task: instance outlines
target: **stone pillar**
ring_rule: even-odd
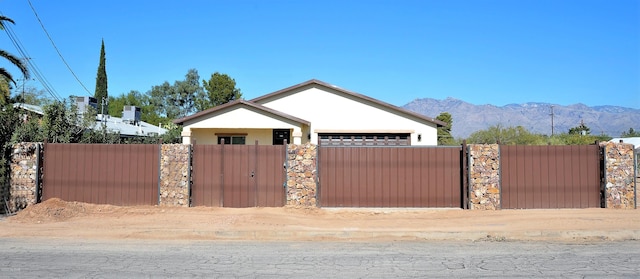
[[[317,207],[317,199],[316,195],[317,191],[317,174],[316,170],[317,158],[317,146],[309,143],[302,145],[290,144],[287,150],[287,193],[286,191],[287,199],[286,205],[290,206]]]
[[[10,164],[11,174],[10,185],[8,193],[4,193],[1,198],[8,200],[8,207],[10,212],[15,212],[28,206],[38,202],[40,186],[40,153],[42,149],[42,143],[18,143],[13,146],[13,151]],[[3,199],[2,204],[5,204]],[[2,211],[6,210],[3,207]]]
[[[188,145],[192,144],[191,139],[191,135],[192,133],[190,128],[183,127],[183,129],[181,133],[182,139],[182,143],[186,145]]]
[[[179,144],[165,144],[161,146],[160,163],[160,194],[159,205],[164,206],[177,206],[186,207],[190,206],[190,176],[191,154],[191,145]]]
[[[476,210],[495,210],[501,208],[500,165],[499,148],[499,144],[489,144],[487,145],[475,144],[468,145],[469,151],[469,204],[469,209]]]
[[[605,142],[600,144],[604,149],[605,163],[605,208],[631,209],[636,208],[636,198],[634,160],[634,150],[632,144]]]

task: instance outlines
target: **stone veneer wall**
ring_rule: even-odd
[[[469,209],[476,210],[495,210],[501,208],[500,165],[500,161],[499,144],[493,144],[485,145],[477,144],[468,144],[469,152],[469,204]]]
[[[13,151],[10,166],[11,171],[10,178],[10,186],[7,193],[2,194],[2,199],[7,198],[8,202],[9,212],[15,212],[38,202],[38,197],[40,184],[39,169],[41,166],[39,162],[39,156],[38,152],[42,150],[42,143],[19,143],[13,145]]]
[[[179,206],[186,207],[190,206],[190,177],[191,155],[191,146],[182,144],[165,144],[161,146],[160,163],[160,196],[159,205],[166,206]]]
[[[636,208],[636,198],[634,160],[634,154],[633,145],[621,143],[604,142],[599,144],[605,148],[605,198],[606,196],[605,204],[606,208],[632,209]]]
[[[287,182],[286,205],[290,206],[317,207],[317,182],[316,170],[317,158],[317,146],[309,143],[301,145],[289,144],[287,147]]]

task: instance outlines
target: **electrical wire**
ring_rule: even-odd
[[[91,93],[87,88],[80,80],[71,68],[69,64],[68,64],[55,44],[53,40],[47,31],[44,25],[38,15],[30,0],[27,0],[27,1],[33,12],[41,27],[54,48],[61,59],[73,76],[89,95],[91,95]]]
[[[54,88],[51,85],[46,78],[41,72],[39,68],[31,58],[30,60],[28,53],[15,33],[10,25],[6,25],[5,28],[6,33],[14,46],[25,61],[31,73],[42,85],[47,92],[56,100],[61,101],[61,99]]]

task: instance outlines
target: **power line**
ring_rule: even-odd
[[[35,78],[39,81],[47,92],[56,100],[60,101],[61,99],[55,90],[41,72],[33,60],[29,56],[26,50],[17,36],[10,25],[6,25],[5,28],[6,33],[14,46],[18,51],[25,61],[27,65],[31,70],[31,72]]]
[[[30,0],[27,0],[28,3],[32,10],[40,25],[44,32],[56,51],[59,56],[68,69],[74,77],[89,95],[91,95],[91,93],[90,92],[80,80],[71,68],[64,58],[61,53],[58,49],[53,40],[49,34],[44,26]]]

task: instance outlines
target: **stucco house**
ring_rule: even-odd
[[[309,142],[322,145],[370,146],[375,145],[437,145],[437,127],[446,124],[441,121],[406,110],[367,96],[363,95],[314,79],[250,100],[239,100],[202,111],[174,121],[174,123],[183,125],[182,138],[185,145],[194,141],[198,144],[254,144],[256,140],[262,145],[283,144],[285,138],[288,143],[301,144]]]

